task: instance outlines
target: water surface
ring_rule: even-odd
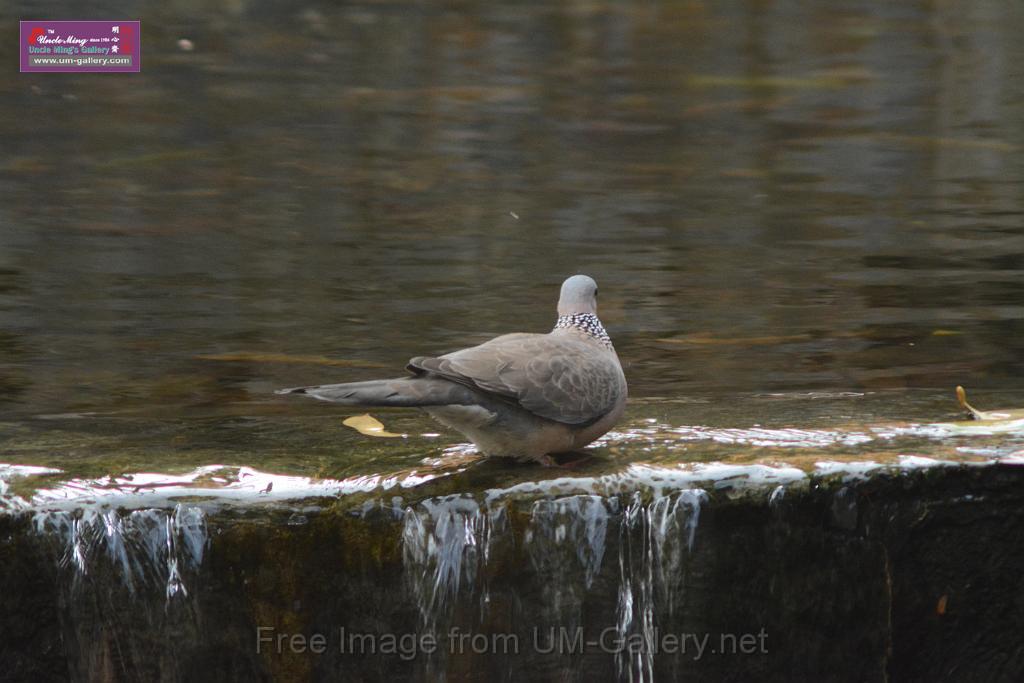
[[[219,3],[141,3],[129,13],[143,20],[143,73],[126,77],[0,74],[0,462],[51,467],[68,477],[155,471],[181,473],[217,463],[288,475],[338,479],[434,467],[460,439],[412,411],[387,411],[377,416],[406,439],[373,440],[340,425],[350,411],[271,394],[276,387],[397,374],[411,355],[444,353],[510,331],[546,331],[552,326],[558,285],[569,274],[586,271],[601,283],[601,313],[626,368],[633,401],[622,424],[582,468],[595,476],[641,463],[770,462],[803,466],[827,460],[1005,457],[1024,449],[1018,432],[966,436],[912,426],[959,419],[952,387],[964,383],[979,407],[1024,406],[1024,233],[1024,42],[1024,7],[1000,2],[853,4],[819,9],[792,2],[601,2],[429,5],[400,2],[293,5],[242,0]],[[481,486],[556,475],[487,465]],[[2,15],[12,21],[33,12],[15,2]],[[60,16],[86,11],[71,3]]]

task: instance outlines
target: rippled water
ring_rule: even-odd
[[[584,270],[601,283],[601,314],[625,363],[633,400],[623,423],[577,468],[582,477],[617,476],[631,467],[719,461],[814,468],[819,461],[1007,457],[1024,449],[1018,426],[993,435],[921,426],[959,419],[952,388],[964,383],[980,408],[1024,406],[1024,279],[1024,127],[1024,8],[991,0],[933,5],[855,2],[827,9],[792,2],[469,4],[446,8],[398,2],[290,7],[243,0],[232,3],[153,5],[142,10],[146,63],[138,76],[0,75],[0,462],[56,468],[59,474],[12,478],[5,488],[155,471],[183,475],[214,464],[319,480],[460,473],[460,485],[482,490],[563,475],[459,459],[459,439],[413,411],[377,415],[404,439],[372,440],[340,425],[347,411],[272,395],[274,387],[396,374],[411,355],[443,353],[509,331],[550,329],[558,284],[565,275]],[[11,21],[29,10],[16,3],[0,13]]]

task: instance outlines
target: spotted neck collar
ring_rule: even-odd
[[[569,328],[577,330],[597,340],[607,347],[612,349],[612,343],[610,338],[598,317],[592,313],[578,313],[576,314],[559,316],[554,329],[565,329]]]

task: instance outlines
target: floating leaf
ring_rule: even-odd
[[[343,424],[355,430],[364,435],[376,437],[401,437],[405,435],[387,432],[384,425],[380,421],[368,414],[353,416],[344,420]]]
[[[313,355],[292,355],[276,353],[242,352],[211,354],[198,355],[194,357],[200,360],[230,362],[275,363],[306,364],[345,367],[370,368],[378,368],[387,367],[380,364],[357,360],[334,359],[323,356]]]
[[[961,408],[968,412],[976,420],[992,421],[1001,420],[1018,420],[1024,418],[1024,410],[1018,409],[1010,409],[995,411],[981,411],[976,409],[967,402],[966,393],[962,386],[956,386],[956,396]]]

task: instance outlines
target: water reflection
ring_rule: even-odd
[[[181,2],[143,10],[147,63],[138,78],[0,75],[0,145],[0,389],[11,440],[25,435],[27,415],[133,411],[167,420],[159,426],[105,430],[106,447],[126,453],[177,443],[176,465],[200,465],[196,432],[223,449],[260,453],[258,438],[282,429],[306,450],[303,426],[280,419],[308,408],[269,407],[271,388],[325,379],[320,366],[209,360],[228,354],[293,354],[400,368],[411,355],[447,351],[515,328],[548,329],[558,281],[581,269],[601,281],[605,317],[637,397],[703,395],[713,406],[740,392],[843,391],[949,387],[966,382],[992,389],[1014,390],[1024,372],[1021,206],[1022,12],[994,1],[927,6],[856,3],[827,11],[788,2],[574,2],[559,6],[470,3],[446,9],[399,3],[287,8],[239,0],[211,5]],[[736,429],[772,416],[733,413],[720,427]],[[337,378],[368,379],[379,370],[337,368]],[[694,418],[672,424],[706,424],[704,408]],[[335,449],[353,442],[331,435]]]

